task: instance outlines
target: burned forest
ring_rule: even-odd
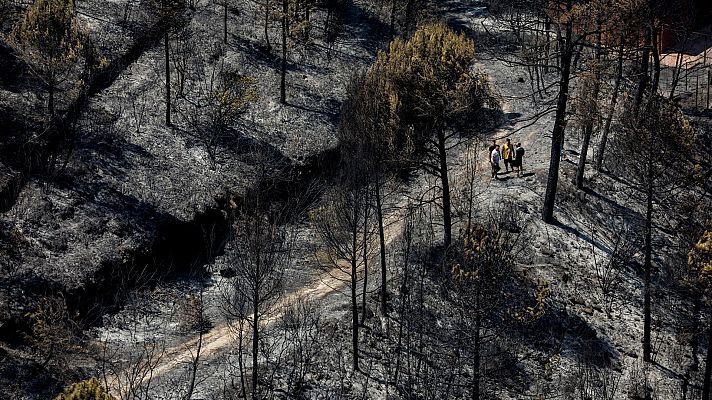
[[[235,400],[239,399],[712,400],[712,2],[699,0],[0,0],[0,400]]]

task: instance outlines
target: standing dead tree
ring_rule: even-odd
[[[464,239],[459,257],[452,267],[453,286],[456,294],[454,302],[459,306],[457,312],[460,314],[455,325],[454,346],[466,349],[466,354],[461,355],[473,372],[469,384],[470,398],[474,400],[480,399],[482,379],[486,372],[482,362],[483,348],[489,337],[490,341],[502,315],[496,311],[502,309],[502,304],[506,298],[504,293],[513,273],[513,259],[507,248],[510,244],[506,242],[506,236],[497,231],[490,232],[474,225],[469,234]]]
[[[166,334],[164,321],[173,321],[174,314],[160,315],[152,308],[153,304],[149,300],[153,293],[149,288],[149,282],[155,282],[156,276],[143,268],[132,267],[122,272],[118,285],[124,290],[117,290],[116,293],[129,293],[122,318],[127,322],[126,329],[127,341],[118,340],[107,332],[100,337],[96,354],[100,379],[105,387],[119,400],[148,400],[154,397],[155,372],[165,359],[167,345],[165,339]],[[134,280],[138,282],[147,282],[129,292],[128,288]]]
[[[573,103],[573,107],[575,111],[574,120],[580,128],[582,133],[583,138],[576,173],[575,184],[578,189],[584,189],[584,175],[589,147],[594,128],[600,124],[599,99],[599,94],[601,87],[601,66],[597,63],[593,63],[590,71],[580,75],[576,96]]]
[[[362,280],[361,271],[364,261],[362,254],[370,235],[363,231],[364,221],[367,207],[366,200],[367,189],[359,180],[359,169],[347,167],[343,169],[347,171],[342,178],[342,183],[325,196],[326,201],[316,216],[316,224],[319,235],[325,246],[321,251],[328,273],[336,279],[345,283],[348,288],[351,302],[352,326],[352,350],[353,354],[352,365],[354,371],[359,371],[359,329],[360,325],[358,305],[358,296],[359,284]]]
[[[689,122],[675,105],[657,95],[645,97],[640,112],[628,116],[622,120],[622,134],[616,137],[615,145],[619,163],[616,167],[624,177],[629,178],[641,205],[645,211],[643,231],[644,237],[644,315],[643,346],[644,360],[648,362],[652,361],[651,329],[651,300],[653,260],[653,223],[656,202],[659,206],[665,203],[667,198],[688,183],[693,171],[688,158],[679,156],[690,151],[690,147],[694,142],[694,133]],[[632,96],[633,102],[630,107],[635,108],[636,97]]]
[[[225,70],[223,63],[216,63],[209,69],[207,77],[203,76],[189,87],[189,92],[176,106],[177,110],[182,118],[188,123],[189,128],[186,133],[198,141],[206,152],[210,161],[211,168],[216,168],[219,160],[219,149],[228,142],[230,138],[235,136],[233,125],[238,118],[246,111],[248,106],[257,98],[257,92],[254,88],[254,79],[238,72]]]
[[[282,316],[282,325],[285,338],[284,342],[289,353],[285,363],[287,367],[286,386],[287,393],[296,397],[302,396],[306,394],[308,374],[313,372],[318,368],[316,364],[318,357],[324,353],[321,342],[323,325],[322,318],[318,306],[314,301],[304,298],[297,298],[285,311]]]
[[[159,21],[164,31],[164,51],[165,55],[164,59],[165,67],[165,122],[166,126],[171,126],[171,109],[172,105],[171,100],[170,55],[170,47],[169,42],[171,31],[177,25],[177,20],[183,11],[185,4],[183,0],[151,0],[150,6],[153,13],[159,17]]]
[[[270,209],[259,195],[254,194],[247,197],[234,230],[234,237],[230,254],[230,259],[235,272],[231,287],[237,312],[236,317],[247,316],[247,321],[251,331],[251,390],[253,399],[261,398],[260,390],[259,359],[263,322],[270,317],[270,313],[274,311],[273,306],[282,294],[282,289],[284,269],[291,261],[293,246],[293,236],[284,224],[285,217],[280,210]]]
[[[573,7],[572,0],[566,0],[562,11],[559,2],[555,2],[558,12],[554,14],[552,19],[562,22],[555,24],[557,31],[557,41],[559,49],[559,57],[558,62],[561,68],[559,78],[559,92],[557,98],[555,120],[552,132],[552,138],[550,152],[550,161],[542,213],[542,218],[545,223],[554,223],[554,209],[558,186],[559,168],[564,140],[569,92],[569,88],[572,71],[572,63],[577,47],[577,40],[574,36],[574,19],[571,14]]]
[[[709,290],[712,277],[712,219],[708,224],[708,229],[701,236],[688,255],[688,264],[696,274],[698,283],[702,286],[707,296],[708,304],[710,301],[710,292]],[[712,322],[709,326],[707,352],[703,385],[702,399],[709,399],[712,386]]]
[[[384,187],[389,169],[394,163],[392,156],[394,152],[388,141],[388,131],[394,128],[388,102],[380,95],[386,88],[387,82],[376,74],[357,74],[352,80],[350,84],[347,97],[343,104],[338,133],[339,141],[343,159],[350,159],[349,164],[358,165],[363,172],[362,183],[373,188],[372,199],[375,212],[379,241],[380,270],[381,286],[380,290],[381,310],[384,316],[387,312],[387,279],[386,246],[384,226],[384,202],[385,198]]]
[[[35,310],[28,315],[31,322],[31,332],[30,341],[37,352],[41,367],[44,368],[52,362],[56,362],[61,364],[66,362],[65,358],[78,344],[78,324],[70,317],[64,297],[57,296],[41,298]]]
[[[282,40],[282,53],[280,73],[280,104],[286,104],[287,101],[286,96],[286,85],[288,46],[289,20],[289,0],[282,0],[281,24]]]
[[[180,382],[175,385],[177,394],[184,400],[190,400],[195,392],[200,381],[198,378],[200,365],[203,361],[202,356],[204,341],[204,335],[212,328],[212,322],[209,317],[207,307],[205,300],[205,284],[198,279],[199,288],[184,298],[180,305],[179,321],[181,329],[186,333],[192,334],[197,333],[197,337],[194,348],[191,352],[191,357],[188,367],[188,373],[187,377],[181,377]],[[197,275],[194,279],[199,277],[200,271],[195,271],[194,275]],[[185,386],[184,390],[181,389]]]

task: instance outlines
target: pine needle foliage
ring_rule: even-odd
[[[27,9],[23,17],[14,25],[7,41],[36,76],[42,81],[49,94],[48,110],[50,115],[54,114],[54,92],[60,84],[68,79],[69,73],[83,57],[82,31],[76,17],[73,3],[69,0],[36,0]]]
[[[701,236],[693,248],[688,254],[688,264],[693,270],[697,272],[698,280],[702,283],[709,286],[712,282],[712,219],[708,223],[708,228]]]
[[[92,378],[72,384],[65,389],[63,393],[57,396],[54,400],[115,400],[115,398],[108,393],[96,378]]]

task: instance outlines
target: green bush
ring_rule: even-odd
[[[93,378],[72,384],[65,389],[63,393],[56,397],[55,400],[115,400],[115,398],[109,394],[96,378]]]

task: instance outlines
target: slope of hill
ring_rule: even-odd
[[[457,333],[463,307],[451,290],[450,262],[439,246],[439,212],[433,178],[420,172],[388,182],[385,210],[391,308],[387,316],[378,309],[379,261],[373,244],[367,271],[361,266],[357,275],[363,298],[360,372],[350,369],[350,296],[342,269],[327,262],[314,216],[339,173],[337,134],[341,105],[353,74],[368,67],[389,37],[388,6],[363,1],[327,3],[313,10],[309,41],[290,40],[286,105],[279,102],[280,29],[278,15],[269,15],[267,31],[276,49],[265,49],[262,3],[243,1],[230,5],[228,43],[222,43],[223,3],[197,2],[196,10],[186,9],[171,41],[174,73],[173,126],[165,127],[163,53],[160,24],[132,1],[78,2],[78,14],[113,69],[99,78],[76,114],[76,134],[65,142],[50,176],[21,164],[13,150],[37,128],[35,100],[41,97],[28,74],[3,73],[0,106],[9,110],[0,122],[12,128],[0,155],[3,212],[0,221],[0,394],[5,398],[49,398],[69,382],[97,375],[118,398],[242,398],[253,364],[247,358],[250,324],[227,313],[237,244],[232,241],[234,215],[253,191],[264,190],[276,204],[295,192],[306,196],[308,212],[286,223],[295,243],[279,299],[265,311],[259,370],[266,398],[358,398],[467,397],[475,371],[465,355],[472,343]],[[476,182],[473,216],[478,223],[509,232],[514,267],[496,313],[509,322],[487,331],[482,360],[482,392],[489,398],[644,398],[647,389],[660,399],[698,398],[705,357],[703,300],[685,282],[690,223],[684,210],[667,209],[656,212],[653,292],[654,363],[642,362],[642,224],[646,212],[633,185],[617,175],[613,160],[607,173],[586,169],[586,190],[577,190],[573,183],[581,140],[573,129],[567,129],[554,225],[540,221],[549,161],[556,86],[538,100],[531,92],[530,77],[511,50],[506,24],[487,15],[482,4],[454,1],[436,2],[428,18],[442,20],[477,40],[476,68],[487,75],[505,114],[501,125],[478,137],[457,137],[448,155],[456,216],[464,221],[468,180]],[[196,105],[210,96],[215,77],[226,70],[252,77],[258,96],[222,137],[204,137],[192,125]],[[491,181],[486,148],[492,140],[502,143],[507,137],[526,148],[523,176],[504,172]],[[61,332],[39,333],[36,316],[50,298],[67,305],[53,329],[75,332],[66,347],[43,363],[47,342],[66,340]],[[709,179],[693,189],[689,211],[702,218],[710,214]],[[698,115],[694,125],[709,139],[708,116]],[[180,83],[175,71],[186,73],[185,94],[176,94]],[[557,83],[554,71],[542,77],[546,85]],[[197,329],[193,322],[196,304],[201,313]],[[82,321],[70,329],[67,321]]]

